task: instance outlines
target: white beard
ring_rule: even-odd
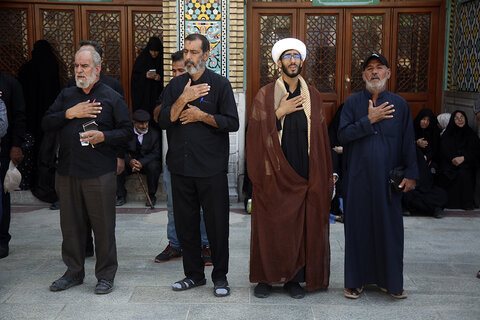
[[[143,130],[137,127],[135,127],[136,132],[139,134],[144,134],[148,133],[148,128],[147,128]]]
[[[94,69],[90,77],[87,77],[87,79],[78,79],[76,75],[75,79],[77,88],[78,87],[84,89],[82,88],[87,88],[94,83],[96,79],[97,73],[96,69]]]
[[[196,66],[193,64],[185,64],[186,69],[187,71],[190,75],[194,75],[198,73],[204,69],[205,65],[205,61],[203,59],[199,62],[198,66]]]
[[[373,81],[366,81],[366,88],[369,92],[374,93],[379,93],[381,92],[385,89],[386,85],[387,77],[386,77],[382,80],[381,80],[375,84],[374,85]]]

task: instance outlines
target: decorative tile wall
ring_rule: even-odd
[[[210,57],[206,64],[208,68],[224,76],[228,76],[228,27],[228,13],[227,0],[178,0],[179,18],[179,34],[178,43],[181,50],[184,46],[184,40],[187,35],[194,33],[200,33],[206,36],[210,43]]]
[[[480,1],[452,1],[452,18],[453,28],[451,28],[451,56],[449,51],[448,74],[456,76],[450,76],[448,88],[450,90],[473,92],[480,91]]]

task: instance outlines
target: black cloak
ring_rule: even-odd
[[[155,103],[163,89],[163,45],[158,37],[151,37],[145,49],[140,54],[136,60],[133,67],[131,81],[131,91],[133,112],[138,109],[142,109],[152,114],[155,107]],[[147,72],[152,69],[156,69],[156,73],[160,75],[160,82],[146,77]],[[151,50],[160,52],[156,58],[153,58],[149,51]]]

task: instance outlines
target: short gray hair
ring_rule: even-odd
[[[78,54],[84,51],[90,52],[92,57],[93,62],[95,66],[101,66],[101,62],[102,60],[98,52],[93,49],[89,48],[81,48],[76,52],[75,56],[76,58]]]

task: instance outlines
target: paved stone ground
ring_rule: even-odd
[[[159,265],[152,260],[167,244],[165,203],[160,203],[154,211],[142,208],[143,203],[129,203],[117,211],[117,237],[119,264],[114,290],[110,295],[98,296],[93,293],[96,280],[93,274],[95,258],[88,258],[86,262],[86,276],[84,284],[62,292],[50,292],[47,287],[66,270],[60,256],[61,235],[59,224],[59,211],[50,211],[45,205],[31,206],[15,206],[12,214],[10,256],[0,260],[0,319],[375,319],[480,319],[480,280],[474,276],[480,268],[480,212],[450,212],[446,218],[440,220],[424,217],[405,217],[405,287],[410,297],[400,302],[371,287],[359,300],[349,300],[343,297],[343,262],[344,246],[343,225],[338,223],[331,225],[331,268],[330,289],[311,293],[301,300],[291,299],[280,287],[276,287],[270,299],[258,299],[253,296],[253,286],[248,280],[250,217],[243,213],[241,204],[232,204],[230,224],[230,266],[229,279],[233,292],[228,298],[214,298],[212,291],[212,283],[209,278],[206,286],[183,292],[173,292],[169,285],[183,277],[181,259]]]

